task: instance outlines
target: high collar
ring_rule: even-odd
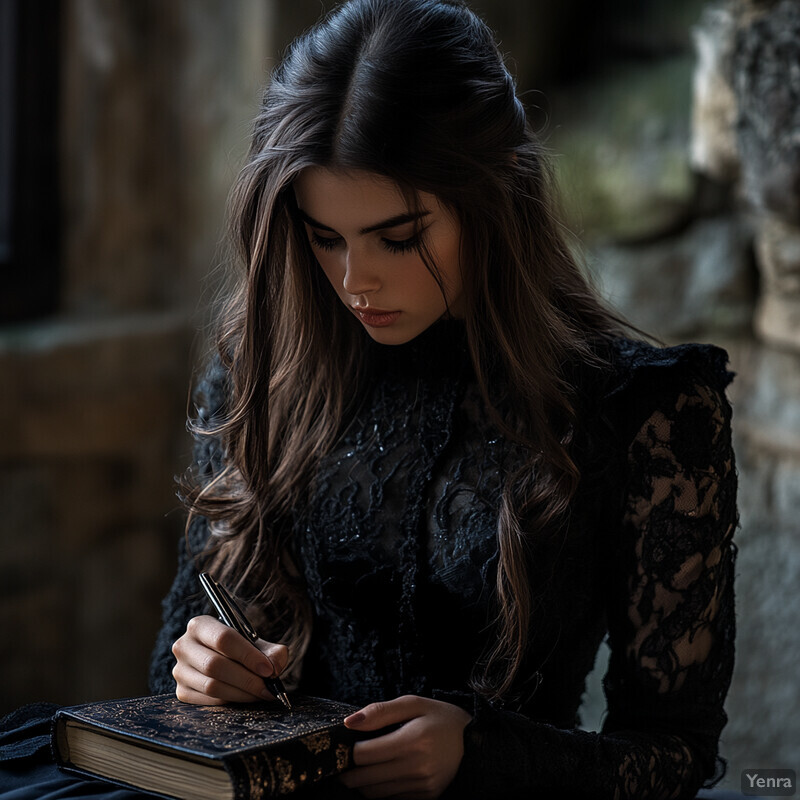
[[[369,349],[369,358],[376,373],[386,375],[395,374],[399,377],[440,378],[454,378],[465,374],[470,365],[466,328],[464,321],[456,319],[440,319],[412,340],[400,345],[384,345],[370,340]]]

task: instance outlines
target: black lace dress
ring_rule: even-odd
[[[467,708],[475,716],[465,731],[465,759],[447,796],[458,798],[571,797],[608,798],[685,798],[719,772],[717,749],[734,659],[734,547],[736,475],[730,438],[730,408],[723,392],[730,379],[723,350],[691,344],[663,350],[622,338],[610,348],[610,368],[579,371],[580,417],[573,453],[583,474],[566,529],[538,535],[529,560],[534,601],[524,673],[504,704],[490,703],[467,688],[470,674],[492,636],[497,514],[504,478],[518,466],[523,453],[494,429],[477,390],[458,323],[439,323],[407,346],[378,348],[369,401],[321,467],[313,500],[296,516],[294,546],[316,614],[313,641],[303,665],[302,691],[362,704],[410,693],[439,697]],[[183,554],[177,578],[164,604],[164,624],[152,659],[151,690],[173,691],[171,646],[191,616],[205,612],[193,562]],[[609,707],[600,733],[579,730],[578,707],[600,643],[607,634],[612,654],[604,684]],[[200,388],[199,418],[210,419],[224,403],[224,376],[212,371]],[[206,443],[197,453],[197,469],[209,476],[220,466],[220,453]],[[189,533],[196,552],[209,534],[201,519]]]

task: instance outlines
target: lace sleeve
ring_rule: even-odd
[[[453,788],[456,797],[523,798],[535,791],[569,797],[664,800],[691,798],[716,769],[718,737],[726,720],[723,703],[732,675],[734,626],[733,589],[736,475],[730,438],[730,410],[722,390],[688,380],[680,393],[655,393],[661,400],[633,437],[627,452],[626,496],[619,542],[610,559],[608,616],[612,656],[605,684],[609,710],[601,733],[560,729],[476,700],[474,718],[465,731],[465,757]]]
[[[733,586],[736,475],[730,440],[729,409],[723,394],[708,386],[698,383],[669,405],[652,413],[635,436],[628,453],[630,476],[618,563],[624,571],[617,584],[625,589],[612,602],[609,624],[612,658],[605,686],[610,710],[603,731],[637,730],[657,737],[651,745],[645,743],[622,760],[618,772],[622,796],[676,798],[714,772],[718,737],[726,721],[723,705],[732,674],[734,629]]]

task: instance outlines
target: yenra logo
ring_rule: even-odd
[[[741,782],[741,791],[746,796],[794,796],[796,787],[796,775],[794,770],[782,769],[750,769],[742,771]]]

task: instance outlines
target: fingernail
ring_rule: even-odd
[[[365,713],[361,712],[357,712],[347,717],[344,721],[346,725],[354,725],[358,724],[366,719]]]
[[[265,699],[266,700],[270,700],[274,699],[272,694],[265,688],[263,689],[262,689],[260,693],[261,697]]]

